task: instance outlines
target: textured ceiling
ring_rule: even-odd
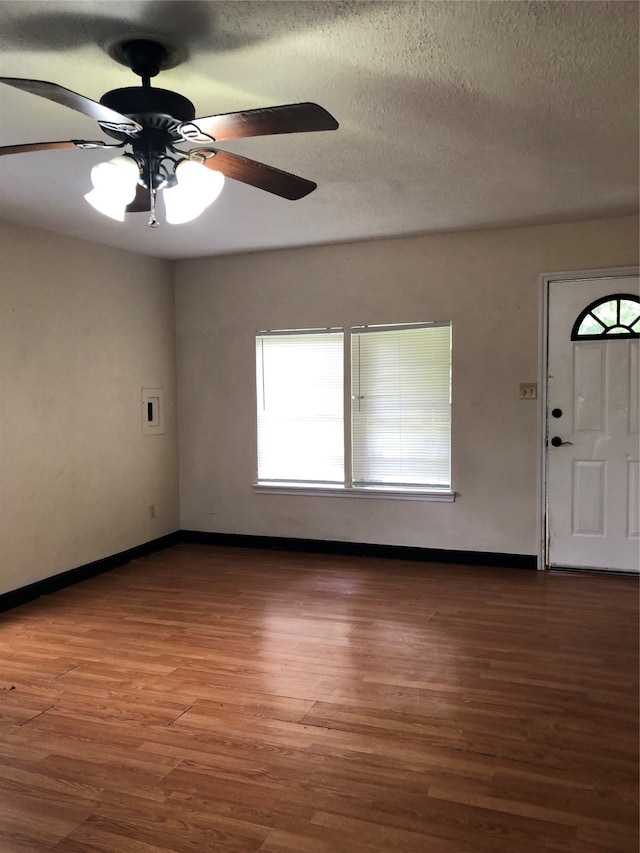
[[[218,201],[193,223],[149,229],[145,214],[131,214],[123,225],[96,213],[84,200],[92,164],[113,154],[75,150],[0,157],[0,217],[152,255],[174,258],[390,236],[616,215],[638,210],[638,4],[634,2],[454,2],[196,2],[180,1],[0,2],[0,75],[50,80],[96,100],[107,90],[139,83],[130,71],[107,57],[103,43],[122,34],[156,33],[178,44],[188,54],[184,63],[155,77],[154,84],[187,95],[201,115],[311,100],[327,108],[340,122],[339,131],[237,140],[219,146],[316,181],[319,189],[305,199],[293,203],[228,179]],[[0,85],[0,145],[77,138],[105,138],[90,118],[34,96]]]

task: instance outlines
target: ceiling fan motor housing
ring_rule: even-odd
[[[173,142],[181,138],[175,129],[183,122],[192,121],[195,117],[195,108],[191,101],[177,93],[164,89],[144,87],[125,87],[107,92],[100,98],[100,103],[139,122],[145,128],[165,129]],[[105,132],[118,139],[129,139],[130,135],[120,132],[114,127],[102,125]]]

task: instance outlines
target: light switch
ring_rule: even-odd
[[[533,400],[537,399],[537,383],[520,383],[520,400]]]

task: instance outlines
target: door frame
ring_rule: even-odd
[[[594,269],[564,271],[541,274],[540,279],[539,326],[540,333],[539,344],[538,373],[539,377],[538,386],[540,390],[538,410],[538,508],[537,529],[536,533],[538,545],[537,561],[538,571],[548,571],[549,540],[548,529],[547,448],[547,402],[549,291],[550,286],[553,282],[586,279],[599,279],[629,277],[636,277],[640,275],[640,266],[625,266]]]

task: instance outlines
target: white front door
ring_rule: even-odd
[[[619,571],[640,571],[640,414],[639,410],[640,302],[638,276],[612,277],[548,282],[548,351],[546,431],[546,480],[547,484],[546,527],[547,566],[551,567],[586,568]]]

